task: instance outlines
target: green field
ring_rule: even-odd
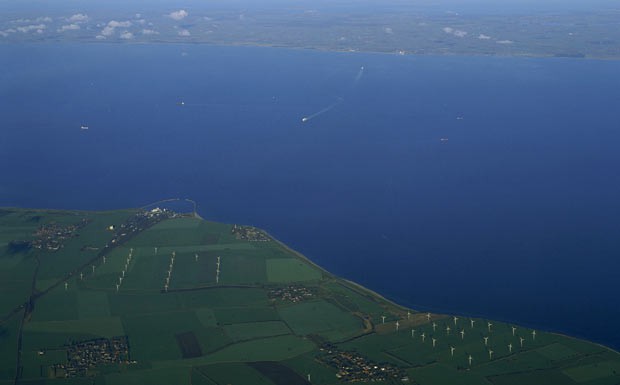
[[[451,384],[480,385],[558,384],[609,385],[620,383],[620,357],[616,352],[588,342],[540,331],[534,340],[530,329],[517,327],[513,336],[511,325],[495,321],[490,332],[486,320],[476,319],[473,328],[468,317],[454,322],[451,316],[433,314],[430,321],[422,314],[401,308],[368,291],[325,273],[276,241],[260,242],[236,240],[230,226],[188,217],[166,219],[120,242],[108,226],[119,228],[129,219],[141,215],[139,211],[88,212],[0,209],[0,310],[5,320],[0,326],[0,384],[13,384],[18,356],[21,360],[19,384],[173,384],[212,385],[241,384],[288,385],[306,384],[308,374],[316,384],[343,384],[337,377],[340,368],[322,362],[328,351],[360,355],[371,366],[391,365],[417,385]],[[130,361],[95,362],[85,373],[69,378],[51,378],[56,364],[68,364],[67,352],[77,343],[122,336],[127,337]],[[58,250],[19,249],[20,241],[31,241],[42,224],[56,223],[69,226],[85,219],[89,222],[77,231],[79,236],[68,238]],[[366,378],[376,384],[399,384],[400,380],[385,381]],[[16,347],[23,317],[21,354]],[[310,296],[294,296],[299,289],[309,290]],[[163,289],[170,270],[168,292]],[[218,256],[220,273],[216,280]]]

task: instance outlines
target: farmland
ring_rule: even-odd
[[[309,384],[341,384],[353,379],[376,383],[445,384],[611,384],[620,382],[620,355],[610,349],[584,341],[506,323],[449,315],[420,313],[389,302],[367,290],[331,275],[261,231],[260,241],[234,232],[239,225],[214,223],[186,215],[169,215],[153,220],[129,236],[119,233],[131,219],[148,217],[136,210],[96,212],[2,209],[0,219],[0,384],[171,384]],[[109,358],[105,350],[74,378],[63,377],[70,354],[93,344],[125,340],[129,353]],[[40,228],[75,228],[75,235],[54,239],[49,249],[29,247]]]

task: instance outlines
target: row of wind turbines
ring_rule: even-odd
[[[436,333],[439,326],[434,320],[431,325],[434,334],[428,334],[423,331],[417,335],[423,344],[426,342],[427,336],[429,337],[433,348],[436,348],[439,339]],[[493,331],[493,323],[487,320],[486,330],[489,335],[483,336],[481,341],[486,349],[490,360],[492,360],[495,352],[489,344],[490,335]],[[451,332],[459,329],[459,317],[452,315],[453,329],[448,321],[445,325],[444,329],[446,338],[450,336]],[[512,336],[514,338],[518,337],[519,345],[523,349],[527,338],[517,334],[518,328],[515,326],[511,326]],[[460,329],[456,334],[461,336],[461,340],[465,340],[466,326],[461,326]],[[454,345],[449,345],[450,356],[453,357],[457,349]],[[469,329],[473,330],[475,327],[476,319],[469,319]],[[506,346],[509,354],[512,354],[514,347],[511,341]],[[529,334],[531,335],[532,341],[536,341],[537,330],[532,330]],[[411,338],[416,339],[416,329],[411,327]],[[396,333],[400,328],[400,323],[397,319],[394,324]],[[474,358],[471,354],[468,354],[468,363],[470,367]],[[426,313],[427,322],[431,322],[432,317],[431,313]],[[411,312],[407,311],[407,320],[411,320]],[[381,316],[382,320],[382,325],[386,323],[386,316]]]

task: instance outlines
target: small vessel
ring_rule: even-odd
[[[81,131],[82,130],[87,130],[89,129],[88,125],[82,124],[80,126]]]
[[[180,101],[176,103],[178,104],[176,105],[180,106],[184,106],[185,105],[184,101]]]
[[[447,138],[440,138],[440,142],[446,142],[450,139]]]

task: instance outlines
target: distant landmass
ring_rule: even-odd
[[[82,8],[57,6],[52,9],[45,7],[24,7],[22,3],[0,4],[0,42],[77,42],[202,43],[228,45],[257,45],[328,50],[377,52],[398,54],[539,56],[616,59],[620,58],[620,10],[612,2],[594,3],[582,9],[572,9],[570,4],[562,4],[554,8],[531,4],[514,9],[504,5],[476,6],[456,3],[451,6],[399,1],[382,2],[380,7],[368,2],[339,3],[303,2],[277,2],[259,7],[238,2],[201,4],[192,2],[188,8],[176,9],[162,7],[143,9],[138,5],[124,5],[116,12],[100,9],[93,5],[83,4]]]
[[[620,355],[608,348],[574,338],[497,321],[453,315],[424,313],[404,308],[363,287],[334,276],[258,228],[237,224],[223,224],[203,220],[193,213],[183,214],[155,206],[143,209],[96,212],[0,208],[0,384],[263,384],[274,385],[358,383],[435,385],[440,384],[612,384],[620,382]]]

